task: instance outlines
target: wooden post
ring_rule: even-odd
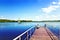
[[[21,40],[21,37],[19,37],[19,40]]]
[[[58,39],[60,40],[60,27],[59,30],[59,38]]]
[[[27,33],[27,40],[28,40],[28,31]]]
[[[30,38],[31,36],[31,29],[30,31]]]

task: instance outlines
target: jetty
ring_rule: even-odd
[[[35,26],[37,27],[32,27],[20,35],[13,39],[14,40],[59,40],[58,37],[53,34],[48,28],[44,26],[39,26],[41,27],[37,26],[39,27]]]
[[[59,40],[48,28],[44,27],[40,27],[39,29],[36,29],[34,33],[30,39],[31,40]]]

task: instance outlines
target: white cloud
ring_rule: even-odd
[[[60,20],[60,15],[56,14],[58,15],[54,14],[50,14],[50,15],[46,13],[49,13],[57,10],[57,8],[60,8],[60,1],[58,2],[52,2],[52,4],[49,4],[51,5],[45,8],[42,8],[42,11],[47,14],[43,14],[35,16],[32,18],[28,18],[34,20],[35,21],[48,20]],[[55,4],[56,4],[56,5],[55,6]],[[40,9],[40,11],[41,11],[41,10]],[[25,19],[26,19],[26,18],[25,17]]]
[[[0,19],[7,19],[3,16],[0,16]]]
[[[46,13],[49,13],[53,11],[53,10],[57,10],[55,9],[59,7],[60,6],[50,6],[46,8],[42,8],[42,11]]]
[[[60,5],[60,0],[58,0],[58,5]]]
[[[52,2],[52,4],[57,4],[57,2]]]
[[[60,5],[60,2],[57,3]]]
[[[60,18],[59,19],[60,16],[56,15],[52,15],[44,14],[46,15],[35,16],[35,19],[33,19],[37,21],[46,20],[59,20]]]
[[[60,7],[60,2],[51,2],[53,3],[49,6],[45,8],[42,8],[42,11],[45,13],[49,13],[53,11],[58,10],[56,9]],[[53,4],[53,5],[52,6],[52,4]],[[55,6],[55,4],[56,4],[56,5]]]

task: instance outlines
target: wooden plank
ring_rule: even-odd
[[[47,30],[43,27],[38,28],[40,29],[36,29],[36,30],[30,39],[31,40],[52,40],[46,31]],[[48,31],[49,31],[49,30],[48,29]]]
[[[57,37],[50,31],[49,30],[47,27],[46,30],[52,40],[59,40],[58,37]]]

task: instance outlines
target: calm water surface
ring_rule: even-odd
[[[25,23],[19,23],[21,24],[17,23],[0,23],[0,40],[11,40],[17,36],[21,34],[27,30],[32,27],[35,27],[36,24],[39,24],[40,26],[44,26],[44,24],[47,24],[47,27],[52,31],[50,32],[54,32],[52,33],[58,37],[59,35],[60,23],[60,22],[27,22]]]
[[[16,23],[0,23],[0,40],[11,40],[17,36],[21,34],[27,30],[32,27],[33,27],[35,26],[31,23],[32,24],[28,23],[20,23],[22,24]]]

